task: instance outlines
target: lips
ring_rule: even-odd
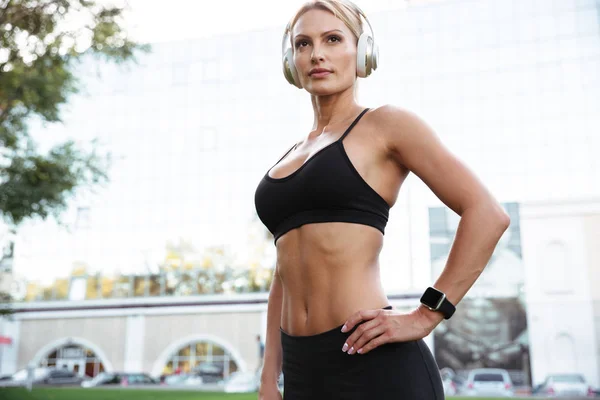
[[[318,76],[322,76],[327,75],[327,74],[332,72],[332,71],[327,69],[321,68],[316,68],[309,71],[309,76],[317,75]]]

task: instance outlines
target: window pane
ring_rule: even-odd
[[[177,288],[177,295],[187,296],[191,295],[195,293],[194,280],[193,276],[190,274],[185,273],[187,274],[182,274],[180,277],[180,281]]]
[[[185,360],[180,362],[179,366],[183,372],[190,372],[191,368],[189,360]]]
[[[176,289],[179,282],[179,274],[173,271],[168,271],[166,274],[165,278],[166,282],[165,287],[165,295],[171,295],[175,294]]]
[[[165,367],[163,369],[163,374],[165,375],[169,375],[173,373],[173,361],[169,361]]]
[[[224,349],[219,346],[215,345],[213,345],[213,347],[212,354],[218,356],[225,355],[225,353]]]
[[[149,284],[147,276],[135,276],[134,279],[134,296],[137,297],[142,297],[146,296],[146,290]]]
[[[85,294],[86,299],[95,299],[99,298],[99,294],[100,294],[98,290],[100,278],[97,276],[90,276],[92,277],[88,277],[87,281],[86,296]]]
[[[115,297],[121,298],[125,298],[130,296],[131,287],[131,283],[130,278],[129,276],[124,275],[119,277],[115,290]]]
[[[196,343],[196,356],[207,356],[208,354],[208,344],[205,342],[201,342],[203,343]]]
[[[102,296],[104,298],[112,298],[113,296],[113,291],[115,283],[115,279],[112,277],[102,277],[102,286],[101,284]]]
[[[69,285],[69,279],[56,279],[55,284],[55,299],[59,300],[63,300],[67,299],[68,295]]]
[[[149,296],[160,296],[161,294],[161,283],[162,279],[161,275],[150,275],[149,278]]]
[[[234,360],[230,360],[229,363],[229,373],[231,374],[238,371],[238,367]]]
[[[181,357],[189,357],[191,352],[191,346],[186,346],[186,347],[182,349],[178,352],[178,356]]]

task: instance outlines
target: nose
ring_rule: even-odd
[[[323,61],[324,59],[323,51],[319,45],[315,45],[314,44],[313,49],[311,56],[311,61],[314,63],[318,61]]]

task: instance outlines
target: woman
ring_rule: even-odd
[[[283,369],[285,399],[442,399],[444,395],[437,365],[423,340],[444,318],[448,318],[481,273],[499,239],[509,224],[509,218],[498,203],[467,167],[447,150],[424,122],[408,111],[387,105],[372,110],[358,105],[355,98],[356,78],[368,76],[377,66],[377,50],[368,34],[363,32],[360,10],[353,4],[340,0],[316,0],[303,6],[289,24],[284,40],[289,36],[292,48],[284,56],[284,73],[289,82],[311,94],[315,122],[310,133],[285,154],[265,175],[258,186],[255,199],[259,216],[275,237],[277,261],[269,296],[266,343],[259,398],[265,400],[281,399],[276,380]],[[381,284],[378,260],[389,210],[395,203],[401,186],[410,171],[418,175],[445,204],[462,217],[447,264],[432,288],[427,289],[418,307],[406,314],[390,307]]]

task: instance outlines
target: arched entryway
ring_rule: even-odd
[[[54,341],[46,345],[38,351],[32,360],[33,364],[40,367],[48,367],[65,368],[73,371],[82,376],[86,375],[92,377],[104,371],[112,371],[112,365],[100,348],[94,344],[84,339],[68,337]]]
[[[198,371],[205,369],[210,369],[221,372],[222,378],[226,378],[234,372],[246,370],[246,365],[239,353],[228,343],[220,338],[209,335],[194,335],[177,341],[168,346],[161,354],[155,363],[152,372],[153,376],[168,375],[175,373],[184,373]]]

